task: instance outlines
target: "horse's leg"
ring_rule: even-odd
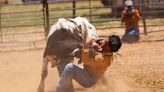
[[[41,76],[41,80],[39,86],[37,90],[37,92],[44,92],[45,80],[48,74],[48,68],[47,70],[48,62],[49,62],[47,57],[44,57],[43,60],[42,67]]]

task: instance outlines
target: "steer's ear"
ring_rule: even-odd
[[[78,48],[74,50],[73,49],[72,55],[75,57],[80,58],[82,53],[82,50]]]

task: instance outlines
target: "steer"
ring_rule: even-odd
[[[61,60],[61,59],[65,58],[64,59],[72,58],[75,56],[72,54],[76,49],[80,49],[84,47],[83,46],[84,33],[87,33],[87,36],[92,39],[97,39],[96,30],[94,26],[90,23],[89,22],[86,18],[81,17],[77,17],[73,19],[71,19],[59,18],[57,22],[52,26],[48,35],[48,38],[46,47],[44,52],[43,57],[41,76],[41,80],[39,85],[38,92],[44,92],[44,88],[45,80],[47,76],[48,72],[47,68],[48,64],[48,62],[51,62],[51,67],[55,67],[57,64],[57,68]],[[59,71],[59,76],[61,75],[62,71]]]

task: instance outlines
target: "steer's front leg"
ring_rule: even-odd
[[[47,57],[44,57],[43,60],[42,65],[41,76],[41,80],[39,86],[37,90],[37,92],[44,92],[45,82],[45,80],[48,74],[48,68],[47,70],[48,62],[49,62]]]

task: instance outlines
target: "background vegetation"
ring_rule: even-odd
[[[42,28],[44,23],[43,16],[43,11],[42,13],[43,8],[42,4],[24,4],[20,1],[22,0],[9,0],[9,3],[15,5],[0,5],[0,13],[1,11],[0,18],[1,22],[0,24],[2,28],[9,29],[6,27],[10,27],[11,28],[17,26],[20,28],[20,27],[29,26],[42,26]],[[99,1],[91,1],[90,6],[91,6],[92,10],[88,9],[89,8],[89,1],[84,1],[76,2],[76,16],[83,16],[90,20],[96,27],[119,27],[123,25],[120,25],[120,18],[114,17],[112,17],[111,12],[112,12],[111,8],[109,8],[105,7],[104,6],[101,2],[101,0]],[[56,22],[58,18],[62,17],[69,18],[67,17],[71,18],[73,17],[72,12],[73,14],[72,7],[72,2],[67,2],[63,3],[49,3],[49,11],[50,24],[54,24]],[[157,19],[153,20],[147,20],[148,23],[146,24],[155,24],[153,23],[159,24],[163,24],[164,26],[164,19]],[[91,12],[91,15],[97,15],[95,16],[88,16]],[[93,8],[95,7],[103,7],[105,8]],[[142,25],[142,21],[139,22],[141,22],[140,25]],[[112,21],[114,20],[119,20],[117,21]],[[106,22],[101,22],[101,21],[105,21]]]

